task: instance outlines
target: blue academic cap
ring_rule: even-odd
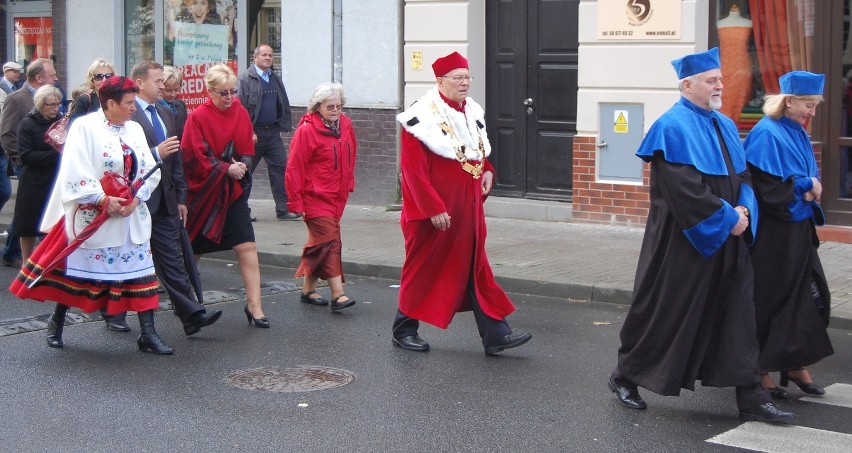
[[[805,71],[792,71],[781,76],[779,79],[781,94],[790,95],[806,96],[813,95],[822,95],[824,86],[825,74],[816,74]]]
[[[688,55],[676,60],[672,61],[679,80],[700,73],[713,69],[721,68],[718,48],[715,47],[705,52]]]

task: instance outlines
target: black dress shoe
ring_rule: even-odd
[[[131,330],[124,317],[117,317],[115,318],[106,318],[104,319],[107,329],[111,331],[118,332],[128,332]]]
[[[307,293],[302,293],[299,300],[303,303],[321,306],[324,306],[329,304],[328,300],[322,297],[310,297],[314,294],[317,294],[316,291],[311,291]]]
[[[401,338],[393,338],[392,341],[394,346],[407,350],[420,352],[424,352],[430,350],[430,345],[418,335],[414,335]]]
[[[794,418],[795,414],[791,412],[782,411],[778,406],[771,402],[767,402],[755,407],[744,409],[739,411],[739,417],[741,421],[758,421],[778,423],[779,422],[786,422]]]
[[[220,310],[216,310],[210,313],[205,313],[199,312],[193,315],[188,321],[183,323],[184,331],[186,336],[190,336],[199,332],[202,327],[206,327],[216,322],[221,316],[223,312]]]
[[[641,410],[647,409],[647,405],[639,394],[638,389],[635,385],[631,386],[624,386],[617,384],[613,377],[609,377],[609,387],[611,391],[615,393],[619,402],[623,405],[629,408]]]
[[[517,347],[522,345],[529,341],[533,336],[529,333],[514,334],[509,334],[501,338],[495,342],[485,347],[485,355],[494,355],[499,353],[506,349]]]

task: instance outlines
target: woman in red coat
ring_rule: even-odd
[[[309,235],[296,276],[304,278],[301,301],[312,305],[326,305],[330,303],[316,292],[318,278],[328,281],[331,291],[331,310],[335,312],[353,305],[357,302],[344,294],[341,252],[340,221],[350,193],[355,189],[354,171],[356,159],[357,143],[351,120],[341,112],[345,102],[342,85],[338,83],[325,83],[318,87],[309,101],[308,112],[302,118],[292,138],[285,177],[289,211],[303,216]]]

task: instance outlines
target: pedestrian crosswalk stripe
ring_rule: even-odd
[[[800,401],[804,401],[831,405],[852,408],[852,385],[847,384],[835,383],[825,388],[825,396],[813,397],[811,396],[800,398]]]
[[[808,452],[833,453],[848,453],[852,447],[852,435],[848,434],[791,425],[779,425],[760,422],[747,422],[733,429],[706,440],[711,443],[762,452],[773,453],[799,453]]]

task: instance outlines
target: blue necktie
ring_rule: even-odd
[[[146,109],[151,115],[151,121],[157,140],[158,145],[166,139],[166,135],[164,130],[158,118],[156,110],[154,105],[149,105]]]

